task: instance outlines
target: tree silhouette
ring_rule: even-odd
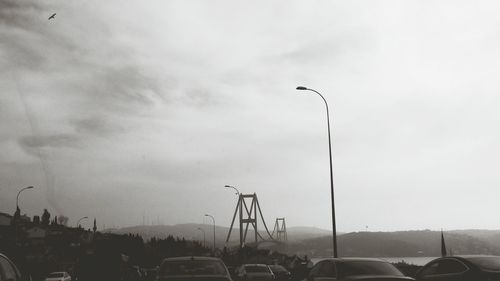
[[[42,219],[41,221],[42,225],[47,225],[45,226],[49,225],[50,221],[50,216],[51,216],[49,212],[48,213],[47,209],[44,209],[44,211],[42,215]]]

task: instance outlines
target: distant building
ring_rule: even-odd
[[[31,223],[31,218],[25,214],[20,217],[20,222],[25,223]]]
[[[26,231],[26,238],[31,239],[45,239],[46,235],[46,230],[40,227],[32,227]]]
[[[9,226],[11,223],[12,219],[12,215],[5,213],[1,213],[0,211],[0,226]]]
[[[45,240],[47,233],[45,229],[37,226],[33,227],[26,230],[26,238],[32,246],[33,245],[43,245],[45,242]]]

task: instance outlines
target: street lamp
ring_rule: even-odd
[[[216,241],[215,229],[216,227],[215,222],[215,218],[211,215],[209,214],[205,214],[206,217],[210,217],[213,221],[213,251],[215,255]]]
[[[81,218],[80,218],[77,222],[76,226],[79,227],[80,225],[79,224],[81,220],[88,219],[88,218],[89,217],[85,216]]]
[[[18,208],[19,210],[19,197],[21,192],[27,189],[31,189],[35,187],[32,186],[28,186],[28,187],[23,188],[18,192],[16,200],[16,212],[17,210]]]
[[[226,188],[231,188],[235,190],[236,191],[236,195],[239,195],[240,194],[239,190],[235,187],[230,185],[225,185]]]
[[[321,93],[313,89],[301,86],[299,86],[295,89],[300,90],[306,90],[311,91],[317,94],[322,98],[324,102],[326,107],[327,121],[328,130],[329,152],[330,175],[331,191],[331,198],[332,220],[333,242],[333,253],[335,258],[338,258],[337,251],[337,245],[336,222],[335,214],[334,195],[334,191],[333,174],[332,159],[331,140],[330,131],[329,110],[328,103]]]
[[[203,247],[207,247],[205,246],[206,242],[206,241],[205,237],[206,239],[205,232],[202,228],[198,227],[197,229],[201,231],[203,234]]]

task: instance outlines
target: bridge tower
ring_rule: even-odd
[[[253,229],[254,242],[257,243],[259,238],[264,239],[258,231],[258,212],[261,218],[264,228],[269,236],[271,240],[274,240],[267,227],[263,218],[262,213],[257,197],[255,193],[251,194],[239,194],[238,200],[233,217],[229,231],[227,236],[226,243],[229,241],[233,228],[235,220],[237,215],[239,215],[239,231],[240,249],[246,243],[248,231],[251,225]]]
[[[276,241],[285,242],[287,242],[287,235],[285,218],[284,217],[282,218],[276,218],[275,224],[273,232],[274,236],[273,236]]]

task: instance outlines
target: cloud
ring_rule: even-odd
[[[122,132],[127,126],[117,125],[123,117],[131,118],[149,110],[157,103],[164,103],[167,93],[161,91],[159,83],[149,75],[148,66],[137,61],[134,55],[135,51],[133,45],[116,43],[113,39],[105,22],[99,17],[89,21],[88,15],[90,6],[81,6],[75,3],[51,3],[40,2],[34,5],[29,1],[2,1],[0,36],[5,39],[1,43],[0,59],[5,67],[1,70],[4,74],[14,78],[19,85],[17,91],[26,104],[26,110],[34,124],[34,136],[43,135],[57,127],[53,137],[42,137],[49,143],[68,138],[67,131],[77,131],[70,139],[85,138],[85,134]],[[44,15],[51,9],[59,12],[55,20],[48,21]],[[39,143],[40,139],[28,140],[24,138],[19,142],[25,146],[34,142]],[[95,10],[96,15],[101,11]]]
[[[84,134],[88,134],[105,137],[117,133],[121,133],[125,131],[124,127],[116,124],[112,124],[107,118],[96,116],[90,118],[73,120],[72,123],[74,126],[77,133]]]
[[[18,143],[24,148],[26,152],[38,156],[41,149],[45,149],[48,148],[53,149],[74,148],[78,148],[80,143],[80,139],[78,136],[70,134],[55,134],[57,135],[52,135],[38,136],[40,135],[32,136],[25,136],[19,139]]]
[[[4,122],[1,147],[7,149],[11,143],[16,143],[23,149],[15,150],[16,154],[23,153],[33,156],[31,168],[36,170],[44,176],[30,179],[45,190],[46,198],[50,205],[59,212],[64,212],[66,205],[58,202],[69,194],[67,187],[60,184],[65,180],[68,164],[79,158],[79,162],[85,163],[89,156],[87,150],[99,150],[104,138],[111,139],[116,135],[124,133],[140,115],[146,113],[156,104],[164,101],[158,83],[149,74],[148,67],[135,59],[133,45],[118,42],[112,37],[106,23],[96,10],[97,17],[92,18],[91,6],[83,6],[78,3],[54,2],[12,1],[8,0],[0,2],[0,54],[1,73],[0,84],[6,105],[17,110],[1,111]],[[47,17],[56,10],[58,14],[54,20],[48,21]],[[18,165],[12,160],[16,155],[9,155],[9,165]],[[16,159],[25,159],[24,155],[18,155]],[[8,178],[16,178],[15,174]]]
[[[329,214],[328,189],[329,185],[328,162],[324,107],[321,98],[293,90],[300,84],[319,90],[330,103],[333,122],[335,177],[339,192],[339,214],[360,213],[356,220],[347,222],[341,228],[354,229],[370,216],[358,210],[360,194],[368,197],[366,209],[372,209],[373,216],[386,217],[393,197],[408,191],[416,201],[426,200],[418,191],[443,195],[452,188],[462,191],[467,187],[452,179],[457,174],[493,183],[497,135],[494,129],[498,125],[496,72],[498,55],[492,47],[498,40],[484,41],[483,35],[496,34],[497,12],[480,19],[466,7],[442,17],[440,9],[452,7],[449,1],[436,7],[430,2],[400,4],[395,1],[345,3],[284,1],[244,4],[226,1],[188,3],[181,1],[124,2],[120,1],[26,1],[8,0],[0,3],[0,83],[1,98],[0,151],[8,151],[0,164],[11,167],[0,183],[23,185],[26,171],[31,175],[42,172],[31,156],[40,156],[46,179],[48,200],[61,203],[60,210],[69,210],[71,217],[94,208],[96,199],[103,204],[119,201],[105,213],[118,224],[130,223],[139,208],[150,208],[185,220],[196,219],[196,207],[184,218],[180,202],[195,200],[200,209],[214,208],[223,218],[227,204],[213,205],[204,195],[233,200],[232,193],[220,188],[225,184],[239,185],[246,192],[258,192],[268,215],[286,212],[291,225],[311,223],[328,227],[330,219],[316,214]],[[133,211],[119,208],[139,201],[143,203]],[[466,159],[488,163],[468,168]],[[466,26],[469,40],[463,40],[463,29],[455,24]],[[57,11],[56,20],[47,21],[47,17]],[[40,184],[39,176],[25,179]],[[407,209],[408,216],[422,215]]]
[[[42,6],[38,3],[34,1],[24,0],[5,0],[0,3],[0,22],[2,25],[6,25],[15,27],[23,29],[32,28],[31,22],[32,15],[43,11]]]
[[[18,68],[29,69],[34,67],[38,68],[45,60],[43,56],[37,51],[37,44],[33,44],[33,40],[39,41],[47,33],[37,21],[37,16],[44,12],[41,5],[33,1],[15,0],[7,0],[0,3],[0,35],[3,39],[0,43],[0,58],[4,66],[1,71],[7,71],[13,68]]]

